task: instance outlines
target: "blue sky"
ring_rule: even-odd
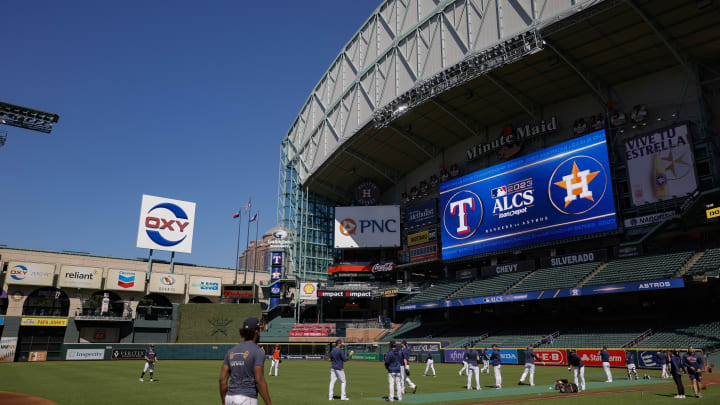
[[[252,197],[253,211],[260,210],[260,233],[276,224],[279,145],[304,101],[344,45],[381,2],[377,0],[251,1],[138,1],[116,2],[94,1],[26,1],[4,4],[0,36],[4,39],[0,67],[0,100],[60,114],[60,121],[50,135],[4,126],[9,138],[0,151],[0,244],[35,249],[78,251],[124,257],[147,257],[147,250],[135,248],[141,196],[147,194],[197,202],[197,211],[192,255],[176,254],[177,261],[233,268],[238,224],[231,216]],[[169,260],[169,252],[158,252],[154,257]]]

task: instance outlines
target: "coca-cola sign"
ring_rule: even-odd
[[[394,270],[395,264],[391,262],[390,263],[386,263],[382,264],[378,263],[379,264],[374,264],[372,268],[372,273],[387,272]]]

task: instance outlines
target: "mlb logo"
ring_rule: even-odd
[[[491,196],[492,198],[496,198],[501,197],[507,195],[507,191],[506,186],[500,186],[502,187],[495,188],[491,190]]]

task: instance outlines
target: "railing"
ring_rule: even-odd
[[[93,315],[85,314],[77,315],[73,318],[76,320],[85,321],[121,321],[123,322],[128,321],[132,321],[132,315],[128,313],[120,315],[114,314],[97,315]]]
[[[653,333],[652,329],[649,329],[645,331],[639,336],[630,342],[622,346],[623,348],[627,348],[632,347],[644,340],[648,337],[653,334]]]

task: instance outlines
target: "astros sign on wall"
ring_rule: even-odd
[[[399,206],[358,206],[354,207],[335,207],[334,246],[338,248],[396,247],[400,245],[400,211]]]
[[[137,247],[151,249],[187,253],[191,253],[196,203],[147,195],[143,195],[138,231]]]

